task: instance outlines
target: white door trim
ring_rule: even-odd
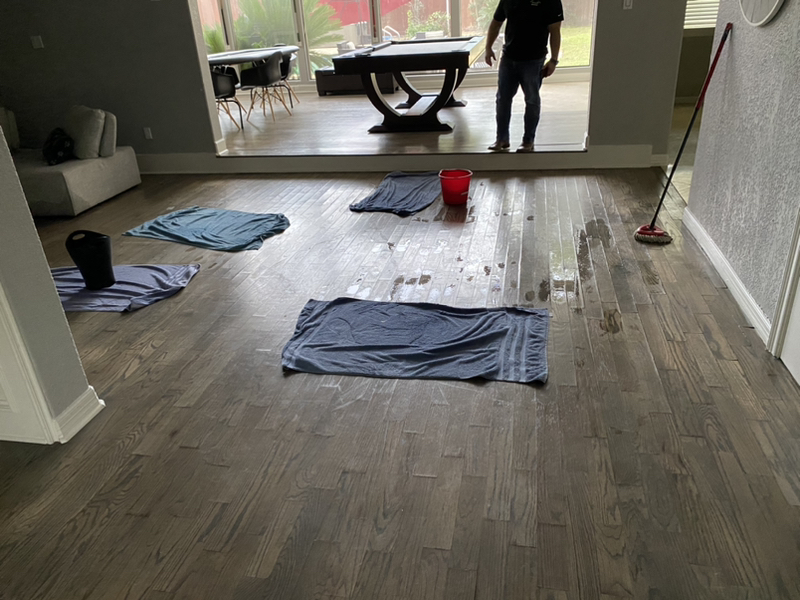
[[[32,407],[35,416],[40,426],[40,436],[24,434],[13,441],[30,442],[52,444],[61,437],[60,429],[52,417],[43,391],[39,383],[38,377],[4,291],[0,285],[0,329],[5,329],[9,336],[10,348],[23,375],[20,380],[11,380],[6,382],[10,391],[22,399]]]
[[[791,311],[800,282],[800,213],[798,213],[795,224],[789,258],[783,277],[778,304],[767,344],[767,350],[777,357],[780,357],[784,344]]]
[[[56,417],[55,421],[59,429],[59,435],[57,439],[60,443],[66,443],[76,434],[106,406],[104,401],[99,399],[93,387],[89,386],[69,407]]]

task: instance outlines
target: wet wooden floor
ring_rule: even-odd
[[[203,269],[181,294],[134,314],[72,313],[69,320],[90,381],[109,405],[69,445],[49,447],[0,443],[0,599],[312,599],[405,600],[747,599],[800,598],[799,391],[780,362],[770,357],[697,246],[681,233],[682,202],[670,197],[663,220],[676,241],[667,247],[645,247],[632,242],[633,229],[648,220],[659,193],[656,170],[631,171],[477,174],[466,209],[435,204],[413,218],[349,212],[347,207],[374,188],[381,176],[308,177],[268,176],[147,177],[140,187],[69,221],[40,224],[43,245],[53,267],[69,264],[62,242],[74,228],[112,234],[116,263],[200,263]],[[545,386],[281,374],[280,352],[305,301],[341,296],[400,301],[432,301],[461,306],[521,305],[551,309],[550,380]],[[285,213],[293,225],[257,251],[228,254],[120,235],[124,230],[165,212],[193,205]]]

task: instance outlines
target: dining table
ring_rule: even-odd
[[[264,48],[259,48],[228,51],[219,53],[209,54],[207,58],[210,66],[228,66],[236,64],[258,63],[264,61],[276,52],[280,52],[283,56],[285,60],[291,59],[292,56],[299,51],[299,47],[289,45]]]

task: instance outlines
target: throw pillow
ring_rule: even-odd
[[[117,120],[114,114],[105,111],[105,121],[99,149],[99,155],[102,157],[109,157],[114,155],[116,147],[117,135]]]
[[[65,132],[75,141],[74,152],[75,157],[79,159],[96,158],[100,156],[99,151],[105,123],[105,111],[94,109],[83,106],[73,106],[68,111],[64,128]]]
[[[62,128],[55,128],[48,136],[43,147],[43,156],[48,165],[53,166],[74,158],[74,144],[72,139]]]

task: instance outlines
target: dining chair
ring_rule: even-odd
[[[280,88],[285,88],[288,93],[290,106],[294,109],[294,102],[300,103],[300,100],[290,84],[289,79],[293,71],[297,61],[296,53],[292,53],[283,56],[281,64],[281,83]],[[275,45],[277,47],[286,46],[282,43],[279,43]]]
[[[265,117],[265,100],[269,105],[273,121],[275,121],[273,99],[280,102],[291,116],[292,112],[281,95],[277,93],[276,88],[281,87],[282,79],[281,63],[283,59],[281,52],[277,51],[263,61],[250,68],[242,70],[241,75],[242,90],[250,89],[251,103],[248,113],[248,120],[255,105],[256,99],[261,98],[262,111]]]
[[[235,70],[231,67],[211,68],[211,74],[213,89],[218,110],[222,107],[235,125],[239,130],[243,130],[243,118],[242,105],[236,97],[236,92],[239,86],[238,77]],[[236,121],[228,107],[231,102],[235,103],[239,110],[241,127]]]

